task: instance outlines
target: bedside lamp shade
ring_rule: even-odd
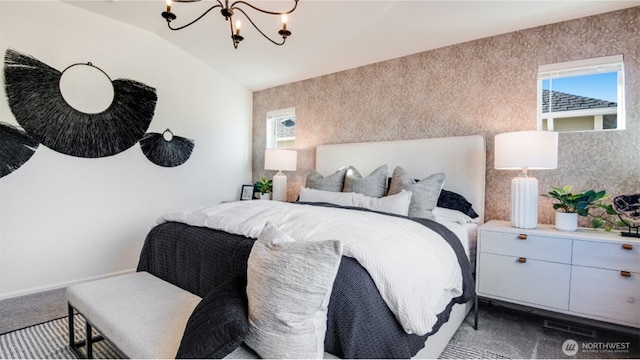
[[[528,170],[557,169],[557,155],[558,133],[549,131],[519,131],[495,135],[494,165],[496,169],[509,170],[521,170],[520,174],[511,181],[511,223],[513,227],[530,229],[537,227],[538,201],[538,180],[528,175]]]
[[[295,171],[297,164],[297,151],[293,150],[277,149],[265,149],[265,170],[277,170],[278,172],[273,178],[273,200],[286,201],[287,189],[287,177],[281,171]]]

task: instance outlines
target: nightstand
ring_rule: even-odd
[[[479,296],[586,318],[634,327],[640,327],[640,240],[620,236],[619,232],[609,232],[582,228],[575,232],[564,232],[556,230],[552,225],[540,225],[535,229],[512,228],[508,221],[491,221],[479,227],[476,267],[476,291]]]

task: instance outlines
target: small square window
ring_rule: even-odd
[[[539,66],[538,73],[538,130],[567,131],[590,131],[624,129],[624,71],[622,55],[606,57]]]

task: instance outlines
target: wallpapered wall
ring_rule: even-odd
[[[289,174],[288,199],[295,200],[308,172],[315,165],[315,148],[318,144],[409,139],[476,134],[485,135],[487,151],[486,219],[509,219],[509,202],[510,180],[518,172],[493,169],[493,138],[496,133],[536,129],[536,77],[538,65],[619,54],[625,55],[627,131],[560,133],[558,169],[531,172],[539,181],[541,194],[552,186],[571,184],[576,188],[605,189],[614,195],[640,192],[640,47],[637,30],[640,23],[640,6],[629,9],[515,32],[425,52],[260,91],[254,93],[253,126],[253,178],[273,173],[264,171],[265,123],[267,111],[291,107],[296,109],[296,147],[298,151],[298,171]],[[554,223],[554,215],[550,199],[541,198],[539,209],[540,223]]]

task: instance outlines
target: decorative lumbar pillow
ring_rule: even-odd
[[[416,217],[433,219],[432,210],[436,207],[439,196],[446,178],[445,173],[439,173],[433,174],[428,177],[417,182],[413,180],[402,167],[398,166],[394,170],[388,194],[393,195],[398,193],[402,190],[406,190],[412,192],[411,203],[409,207],[409,217]]]
[[[356,206],[382,212],[407,216],[411,200],[412,194],[410,191],[402,190],[397,194],[379,198],[375,198],[366,196],[359,194],[353,199],[357,204]]]
[[[247,277],[247,291],[249,310],[249,330],[244,342],[263,358],[322,358],[324,353],[324,338],[326,331],[326,322],[327,310],[332,288],[342,256],[342,243],[337,240],[315,241],[296,241],[268,222],[253,246],[248,260]]]
[[[344,167],[332,174],[327,176],[323,176],[313,169],[309,171],[306,180],[306,187],[312,189],[328,191],[340,192],[343,190],[345,174],[348,168]]]
[[[246,278],[236,278],[222,284],[210,291],[195,308],[187,323],[176,358],[222,358],[234,351],[243,341],[248,330],[248,308],[246,292]]]
[[[346,171],[343,190],[345,192],[353,192],[363,194],[367,196],[379,198],[385,195],[386,189],[386,185],[388,174],[388,169],[387,165],[382,165],[365,178],[358,172],[358,170],[351,166]]]
[[[359,194],[340,192],[326,191],[313,189],[302,187],[300,190],[298,201],[303,202],[325,203],[329,203],[344,206],[358,206],[354,200],[354,195],[361,195]]]
[[[438,199],[437,206],[443,208],[457,210],[463,213],[473,219],[479,217],[479,216],[474,210],[471,203],[463,196],[457,193],[443,189],[442,190]]]

